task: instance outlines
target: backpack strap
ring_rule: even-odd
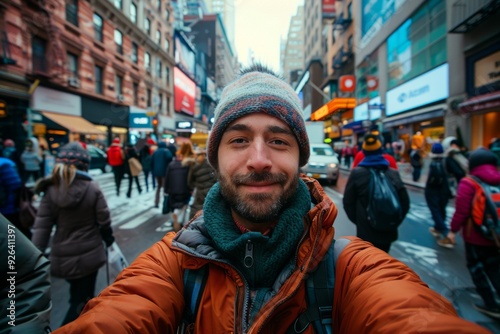
[[[316,333],[325,334],[331,334],[333,328],[332,324],[333,304],[335,281],[335,270],[337,261],[343,249],[350,243],[349,239],[342,238],[337,240],[334,239],[327,253],[314,272],[313,271],[306,281],[307,308],[306,311],[299,315],[294,324],[288,331],[288,333],[301,333],[305,331],[310,324],[312,324]]]
[[[185,269],[183,277],[184,283],[184,291],[185,309],[183,319],[183,327],[194,323],[196,319],[196,315],[206,283],[208,276],[208,265],[206,265],[201,268],[196,270]]]

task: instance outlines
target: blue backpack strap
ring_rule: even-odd
[[[313,271],[306,281],[307,310],[298,316],[292,328],[289,329],[288,333],[303,333],[311,323],[316,333],[327,334],[331,334],[333,329],[332,322],[333,304],[335,280],[335,273],[336,263],[341,252],[350,241],[346,239],[333,240],[327,253],[314,272]]]
[[[184,326],[186,326],[194,323],[196,319],[196,315],[206,283],[208,276],[208,267],[207,265],[199,269],[195,270],[186,269],[184,272],[184,299],[186,304],[184,313],[183,322]]]

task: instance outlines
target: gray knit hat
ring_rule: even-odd
[[[293,132],[298,142],[300,152],[299,165],[303,166],[307,163],[310,154],[309,141],[307,134],[300,100],[290,85],[266,68],[258,65],[255,70],[249,70],[224,88],[219,102],[214,113],[214,123],[207,143],[208,161],[213,167],[217,169],[217,157],[218,147],[225,128],[233,121],[248,114],[260,112],[273,116],[285,122]]]

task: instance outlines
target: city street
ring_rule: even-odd
[[[432,224],[430,213],[426,205],[422,188],[408,186],[411,200],[411,209],[399,230],[399,240],[393,243],[390,254],[407,264],[433,289],[453,302],[460,316],[488,328],[495,333],[500,333],[500,324],[474,310],[471,304],[481,299],[476,295],[466,267],[462,241],[459,237],[457,246],[453,249],[445,249],[438,246],[434,238],[428,231]],[[100,185],[108,201],[112,216],[112,223],[115,237],[129,263],[171,229],[167,222],[170,215],[161,215],[160,209],[154,207],[154,192],[150,190],[139,195],[135,189],[130,200],[123,195],[117,198],[111,173],[92,172]],[[327,194],[336,203],[339,210],[335,223],[336,237],[356,234],[355,227],[347,218],[342,205],[342,195],[348,174],[344,169],[336,187],[326,187]],[[69,296],[67,282],[53,277],[53,308],[51,325],[53,329],[59,327],[67,309]],[[96,293],[100,292],[107,284],[105,266],[98,273]],[[449,219],[454,211],[451,201],[447,210]],[[122,186],[122,193],[128,184],[127,180]]]

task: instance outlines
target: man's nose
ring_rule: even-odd
[[[272,166],[271,155],[272,153],[268,146],[263,141],[257,140],[252,143],[248,158],[247,163],[248,168],[257,172],[261,172],[265,171],[270,170]]]

